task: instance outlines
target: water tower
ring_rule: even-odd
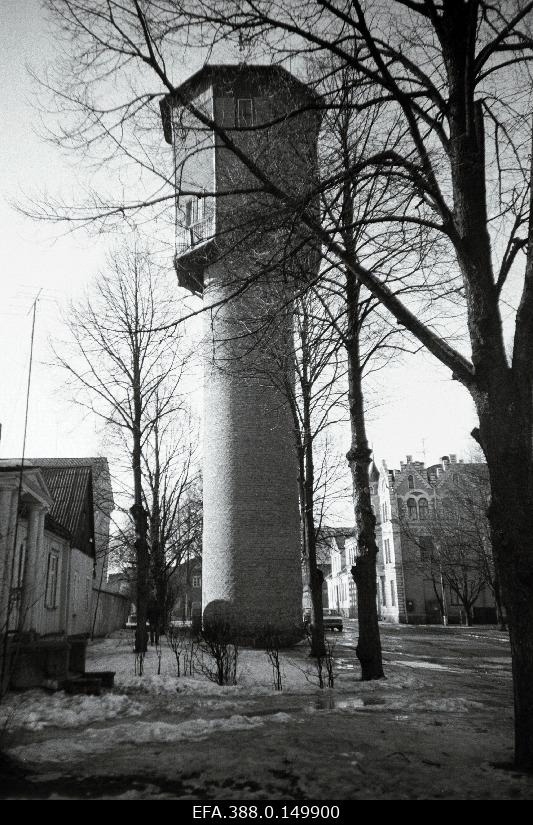
[[[204,298],[204,386],[203,505],[204,519],[202,601],[203,617],[228,614],[243,636],[258,640],[266,626],[275,629],[288,641],[299,636],[302,593],[301,544],[294,423],[286,392],[293,379],[292,300],[296,279],[312,277],[317,265],[315,247],[298,217],[298,209],[318,208],[315,194],[319,119],[316,94],[281,67],[274,66],[206,65],[161,103],[165,138],[174,148],[176,179],[176,267],[179,284]],[[290,204],[274,196],[262,176],[281,188],[290,197]],[[230,148],[218,128],[233,142]],[[203,118],[215,123],[214,130]]]

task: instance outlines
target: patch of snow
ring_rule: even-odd
[[[205,719],[201,718],[174,724],[160,721],[141,721],[121,723],[103,728],[88,728],[80,735],[66,739],[53,739],[42,742],[11,748],[9,754],[23,761],[40,762],[68,762],[78,757],[85,757],[91,753],[102,753],[120,745],[158,743],[171,743],[185,741],[196,741],[207,738],[212,734],[221,731],[227,732],[252,729],[273,723],[284,724],[292,718],[288,713],[279,712],[263,716],[251,716],[235,715],[225,718]]]
[[[51,695],[42,691],[30,691],[22,695],[10,696],[0,707],[0,726],[8,730],[13,729],[41,730],[48,727],[68,728],[81,726],[122,716],[140,716],[143,711],[143,707],[125,695],[107,693],[100,696],[70,695],[61,692]]]
[[[437,663],[417,660],[418,661],[395,661],[389,662],[389,664],[403,667],[407,667],[421,669],[452,672],[459,673],[462,671],[454,669],[447,666],[441,665]]]

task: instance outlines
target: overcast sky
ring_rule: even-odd
[[[93,455],[102,451],[101,424],[85,416],[70,400],[62,384],[61,374],[48,365],[51,357],[48,341],[62,339],[61,309],[74,297],[81,295],[92,277],[103,264],[107,239],[90,237],[80,233],[64,235],[51,226],[36,223],[19,215],[10,204],[31,192],[52,192],[67,185],[72,176],[71,162],[56,149],[44,143],[37,135],[38,116],[34,108],[36,91],[24,66],[28,61],[38,70],[54,59],[53,40],[46,28],[38,0],[0,0],[0,69],[2,96],[0,231],[0,267],[1,289],[0,314],[1,345],[0,350],[0,419],[2,426],[0,457],[20,455],[22,447],[24,408],[31,326],[31,304],[39,289],[43,289],[38,306],[26,455]],[[476,422],[472,404],[466,392],[429,356],[410,357],[403,367],[381,373],[380,403],[370,413],[369,432],[377,460],[384,458],[392,468],[408,453],[432,463],[449,451],[466,457],[474,444],[468,434]],[[348,447],[339,436],[339,448]]]

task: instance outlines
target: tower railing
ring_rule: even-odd
[[[215,231],[215,215],[213,213],[187,226],[176,225],[176,254],[179,255],[188,251],[198,245],[214,237]]]

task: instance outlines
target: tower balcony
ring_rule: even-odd
[[[176,256],[178,257],[187,253],[197,246],[214,237],[215,229],[215,215],[211,214],[187,226],[178,226],[176,229]]]
[[[215,232],[215,216],[214,212],[188,225],[176,227],[175,254],[174,263],[179,285],[197,295],[202,295],[204,283],[204,270],[208,264],[210,252],[212,251]]]

